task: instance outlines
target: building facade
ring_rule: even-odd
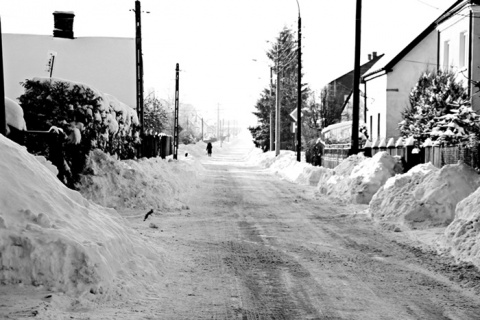
[[[83,83],[95,88],[100,91],[114,96],[124,103],[135,109],[136,103],[135,43],[135,38],[91,37],[74,38],[72,30],[61,30],[61,28],[73,27],[73,13],[67,12],[56,12],[55,18],[65,19],[69,21],[55,21],[54,35],[2,34],[5,88],[5,96],[15,100],[24,92],[21,82],[34,77],[46,77],[50,76]]]

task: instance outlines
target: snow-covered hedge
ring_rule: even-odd
[[[123,103],[113,96],[99,91],[85,84],[56,78],[33,78],[24,82],[25,93],[18,98],[23,109],[28,130],[38,130],[45,131],[57,126],[57,131],[65,133],[66,143],[64,151],[65,162],[64,167],[59,169],[62,174],[64,182],[72,186],[84,166],[86,158],[90,151],[97,148],[110,154],[114,154],[123,159],[135,157],[135,146],[139,143],[138,120],[135,110]],[[29,150],[36,153],[46,153],[45,156],[49,157],[49,150],[37,140],[29,139],[26,143]]]

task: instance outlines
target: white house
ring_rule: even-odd
[[[480,111],[480,101],[478,95],[474,94],[477,90],[471,81],[480,81],[480,38],[473,36],[480,33],[480,22],[478,18],[480,11],[480,0],[458,0],[399,53],[390,59],[383,59],[369,70],[362,78],[361,88],[365,93],[366,118],[364,119],[372,139],[399,137],[398,124],[402,119],[401,114],[409,104],[409,95],[422,73],[447,68],[457,72],[459,80],[463,79],[466,86],[468,86],[474,109]]]
[[[4,70],[5,90],[5,95],[12,99],[16,99],[25,91],[20,83],[30,78],[50,76],[50,71],[47,65],[54,55],[52,76],[83,83],[93,87],[100,91],[114,96],[124,103],[135,109],[136,103],[135,43],[134,38],[94,37],[83,37],[77,38],[73,37],[73,20],[74,14],[70,12],[54,12],[55,27],[53,36],[48,35],[2,34]]]

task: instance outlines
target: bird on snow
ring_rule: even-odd
[[[154,210],[152,209],[148,212],[147,213],[144,218],[144,222],[152,213],[153,215]]]

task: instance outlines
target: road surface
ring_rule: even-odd
[[[242,161],[250,145],[237,146],[202,160],[206,169],[200,176],[200,186],[188,201],[188,209],[178,213],[164,214],[154,218],[162,230],[141,229],[166,248],[171,264],[165,278],[165,291],[159,294],[157,306],[146,305],[143,312],[152,312],[160,319],[401,319],[480,319],[479,273],[472,266],[465,264],[457,266],[449,260],[424,249],[401,233],[390,232],[374,225],[364,213],[365,206],[350,206],[335,202],[315,193],[315,187],[292,184],[257,167],[251,166]]]

